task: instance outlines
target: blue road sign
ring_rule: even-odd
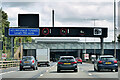
[[[9,28],[9,36],[39,36],[40,34],[40,29],[39,28],[35,29],[27,28]]]

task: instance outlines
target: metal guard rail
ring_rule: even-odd
[[[19,66],[20,62],[19,60],[14,60],[16,61],[0,61],[0,68],[6,68],[15,67]]]

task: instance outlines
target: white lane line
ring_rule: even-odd
[[[39,75],[42,76],[43,76],[43,74]]]
[[[50,67],[52,68],[56,66],[55,64],[54,66]]]
[[[99,74],[103,75],[110,74],[119,74],[117,73],[114,72],[110,73],[93,73],[95,74]]]
[[[89,77],[90,76],[93,74],[89,73]]]
[[[48,70],[45,71],[48,72]]]
[[[2,75],[14,72],[16,71],[8,71],[10,72],[1,73],[0,75]]]

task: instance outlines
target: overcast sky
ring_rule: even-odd
[[[94,21],[91,19],[98,19],[95,22],[95,26],[104,27],[108,27],[108,38],[105,39],[106,42],[110,42],[114,40],[113,33],[114,35],[113,31],[114,27],[113,26],[113,0],[79,0],[73,1],[75,0],[63,0],[59,1],[51,0],[53,1],[47,0],[43,0],[45,1],[40,0],[36,0],[36,2],[33,1],[35,0],[30,0],[28,3],[28,0],[25,1],[21,0],[18,2],[17,2],[14,0],[5,0],[3,1],[2,2],[2,9],[8,14],[8,18],[10,22],[10,25],[11,27],[18,26],[17,17],[17,16],[20,12],[21,14],[26,13],[36,13],[40,14],[40,27],[52,26],[51,23],[51,10],[54,9],[55,11],[55,26],[58,27],[56,26],[63,27],[61,26],[67,27],[71,26],[73,27],[77,26],[81,27],[86,26],[94,26]],[[94,41],[94,38],[86,38],[87,41]],[[83,40],[84,42],[85,38],[80,38],[82,42]],[[95,39],[95,41],[100,41],[99,39]]]

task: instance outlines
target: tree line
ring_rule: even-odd
[[[10,22],[8,21],[8,17],[7,13],[5,13],[1,8],[0,11],[0,41],[4,42],[3,43],[3,50],[1,54],[0,55],[3,53],[6,53],[8,58],[11,57],[11,37],[5,37],[5,27],[10,27]],[[24,43],[28,42],[32,42],[32,38],[30,37],[15,37],[14,40],[14,44],[15,52],[19,46],[19,40],[22,39],[20,40]]]

